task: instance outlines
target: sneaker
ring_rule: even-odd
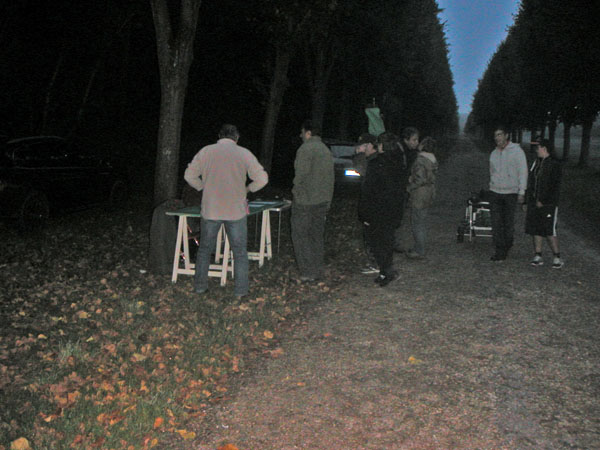
[[[381,279],[378,284],[382,287],[386,286],[393,281],[397,279],[399,275],[398,272],[394,271],[386,275],[380,275]]]
[[[561,259],[560,257],[554,257],[552,267],[554,269],[559,269],[563,267],[564,263]]]
[[[369,274],[378,273],[379,271],[380,270],[372,265],[369,264],[367,265],[361,269],[361,273],[364,274]]]
[[[542,256],[536,254],[530,263],[533,266],[542,266],[544,263]]]
[[[384,275],[380,273],[374,280],[375,283],[377,284],[381,284],[382,281],[386,279],[385,275]]]
[[[420,260],[425,258],[424,255],[422,255],[418,253],[413,250],[412,250],[405,254],[410,259],[416,259]]]

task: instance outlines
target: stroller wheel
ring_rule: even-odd
[[[460,226],[459,226],[457,230],[457,243],[463,243],[464,241],[464,228]]]

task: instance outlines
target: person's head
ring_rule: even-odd
[[[300,135],[301,139],[305,142],[309,139],[314,136],[321,136],[321,130],[319,126],[314,125],[310,119],[308,119],[303,122]]]
[[[418,148],[420,152],[421,151],[422,151],[434,154],[434,156],[437,151],[437,144],[436,140],[431,137],[425,137],[420,143]]]
[[[509,140],[509,132],[508,132],[506,127],[502,125],[499,125],[495,127],[494,134],[494,139],[495,143],[498,148],[503,149],[508,144]]]
[[[378,151],[381,153],[392,152],[398,149],[398,145],[399,141],[398,137],[394,133],[388,132],[384,132],[378,136],[377,140],[378,146]]]
[[[356,153],[365,153],[366,156],[370,156],[377,151],[377,138],[373,135],[369,133],[364,133],[359,136],[356,146]]]
[[[550,140],[539,137],[532,141],[531,145],[535,146],[537,157],[542,159],[551,156],[551,149]]]
[[[224,124],[221,128],[219,133],[219,137],[220,139],[227,138],[231,139],[237,142],[239,138],[239,132],[236,126],[231,124]]]
[[[403,142],[410,150],[414,150],[418,148],[419,142],[419,133],[417,129],[413,127],[405,127],[402,132],[402,138]]]

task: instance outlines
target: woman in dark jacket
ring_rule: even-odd
[[[398,143],[397,135],[387,132],[378,136],[378,151],[377,156],[369,160],[366,177],[362,185],[359,207],[359,219],[365,226],[367,242],[379,267],[380,273],[374,281],[383,287],[398,277],[398,273],[393,267],[394,231],[401,223],[404,192],[402,181],[399,175],[399,162],[394,156],[394,151]]]

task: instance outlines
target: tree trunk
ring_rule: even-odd
[[[338,118],[337,135],[342,139],[349,139],[349,133],[348,133],[350,121],[350,94],[347,89],[343,89],[341,94],[341,98],[339,103]]]
[[[83,121],[91,91],[94,84],[97,76],[101,69],[104,63],[104,58],[102,56],[97,58],[94,65],[91,70],[81,102],[76,115],[76,119],[69,131],[68,134],[69,137],[73,136],[77,131]]]
[[[42,117],[41,134],[46,134],[48,127],[48,118],[50,111],[52,95],[58,74],[60,72],[66,51],[64,45],[61,49],[59,57],[57,61],[50,81],[46,90],[45,102]]]
[[[311,111],[311,117],[313,124],[322,129],[326,106],[326,95],[328,83],[335,58],[334,53],[329,54],[330,46],[324,48],[319,48],[315,56],[314,67],[315,69],[311,83],[312,106]],[[310,51],[306,57],[310,58]],[[326,45],[331,46],[334,44],[329,43]]]
[[[291,58],[291,48],[287,47],[279,47],[277,50],[272,80],[270,84],[269,94],[263,127],[260,156],[261,163],[267,172],[270,172],[272,165],[274,142],[275,132],[282,103],[284,94],[289,84],[287,75]]]
[[[570,153],[571,137],[571,122],[563,122],[564,129],[563,134],[563,143],[562,160],[566,162],[569,160]]]
[[[312,104],[311,117],[313,125],[314,125],[323,130],[323,121],[325,112],[326,104],[326,96],[327,82],[323,80],[322,76],[318,76],[314,81],[314,88],[312,98]]]
[[[578,166],[583,167],[587,166],[589,162],[590,149],[591,131],[594,120],[593,116],[584,120],[582,124],[582,129],[581,146],[579,159]]]
[[[154,207],[167,200],[177,198],[178,194],[177,189],[179,178],[179,152],[181,136],[181,128],[187,81],[187,71],[185,76],[179,72],[175,66],[168,76],[161,79],[161,100],[157,146],[157,150],[154,183]]]
[[[548,124],[548,133],[549,131],[548,139],[550,142],[550,147],[552,147],[548,150],[553,151],[555,148],[555,139],[557,124],[556,120],[550,120]]]
[[[172,30],[171,17],[167,0],[150,0],[156,34],[157,50],[161,87],[161,99],[154,184],[154,207],[177,196],[181,126],[190,66],[193,60],[193,46],[201,0],[181,0],[180,5],[179,23],[176,30]]]

